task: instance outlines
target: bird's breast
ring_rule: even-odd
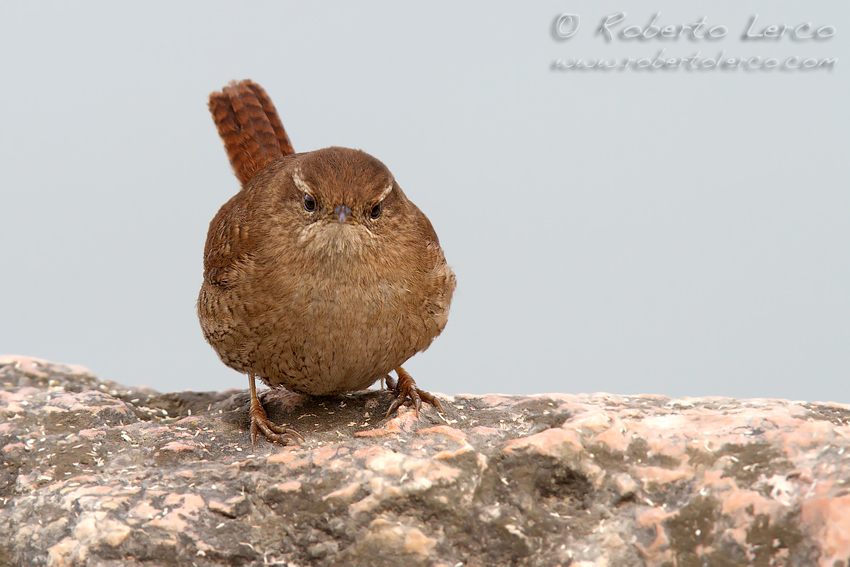
[[[310,224],[300,230],[298,234],[297,244],[300,248],[299,255],[312,258],[314,262],[323,262],[334,266],[339,262],[350,261],[362,259],[377,245],[377,237],[364,226],[356,222],[321,221]]]
[[[229,288],[227,303],[231,308],[225,319],[214,316],[221,339],[207,338],[220,353],[217,343],[225,347],[229,358],[224,361],[238,370],[255,374],[272,386],[278,385],[310,395],[328,395],[365,388],[428,346],[444,327],[453,281],[439,276],[447,268],[443,262],[429,270],[423,270],[417,251],[396,247],[394,255],[384,250],[359,228],[341,225],[325,230],[302,231],[298,248],[288,250],[270,250],[266,255],[253,258],[240,273],[238,284]]]
[[[266,332],[258,331],[258,341],[266,346],[260,350],[276,353],[271,357],[262,357],[257,361],[265,366],[265,374],[272,385],[281,384],[288,388],[314,395],[333,394],[367,387],[430,343],[431,339],[414,293],[402,282],[366,279],[355,281],[348,277],[330,278],[304,274],[289,292],[281,295],[278,304],[267,313]]]

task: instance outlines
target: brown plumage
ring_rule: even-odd
[[[296,432],[270,423],[255,394],[254,376],[273,387],[281,386],[307,395],[328,395],[366,388],[395,369],[400,379],[394,386],[397,397],[389,411],[410,397],[418,410],[422,399],[440,408],[439,400],[419,389],[400,365],[416,353],[426,349],[446,324],[455,278],[444,257],[436,233],[426,216],[407,198],[385,165],[363,151],[334,147],[296,155],[269,98],[258,85],[244,80],[210,96],[210,108],[231,162],[244,188],[221,208],[210,224],[204,255],[204,280],[197,305],[203,333],[225,364],[249,375],[252,397],[252,443],[260,430],[271,440],[283,442],[300,438]]]
[[[243,186],[261,169],[273,161],[294,153],[291,143],[271,100],[261,86],[249,80],[238,82],[233,81],[220,92],[210,94],[209,107],[235,173]]]

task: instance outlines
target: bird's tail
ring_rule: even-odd
[[[243,186],[261,169],[269,163],[280,158],[294,153],[293,147],[270,98],[261,86],[249,80],[234,81],[220,91],[211,93],[209,101],[209,107],[231,164],[237,177]]]

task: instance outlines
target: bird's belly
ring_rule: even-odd
[[[332,394],[365,388],[416,353],[416,336],[421,334],[415,322],[406,316],[398,297],[382,297],[378,294],[362,293],[357,297],[347,294],[345,289],[337,289],[334,294],[309,300],[299,309],[304,315],[292,322],[289,336],[272,335],[266,339],[275,345],[273,350],[280,352],[276,360],[270,360],[267,376],[271,384],[280,383],[286,387],[300,392],[318,395]],[[282,310],[278,314],[279,320],[290,317]]]
[[[429,326],[422,316],[421,298],[417,298],[400,283],[380,282],[370,285],[331,285],[305,278],[298,286],[283,293],[266,295],[275,299],[262,305],[245,302],[241,307],[250,313],[233,318],[228,334],[229,351],[242,353],[233,360],[223,359],[225,363],[240,371],[255,374],[272,387],[279,385],[298,392],[313,395],[328,395],[366,388],[430,344]]]

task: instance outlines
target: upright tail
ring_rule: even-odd
[[[210,95],[209,107],[220,136],[223,141],[230,162],[237,177],[243,186],[261,169],[270,162],[294,153],[293,147],[270,98],[261,86],[249,80],[233,81],[220,92],[214,92]]]

